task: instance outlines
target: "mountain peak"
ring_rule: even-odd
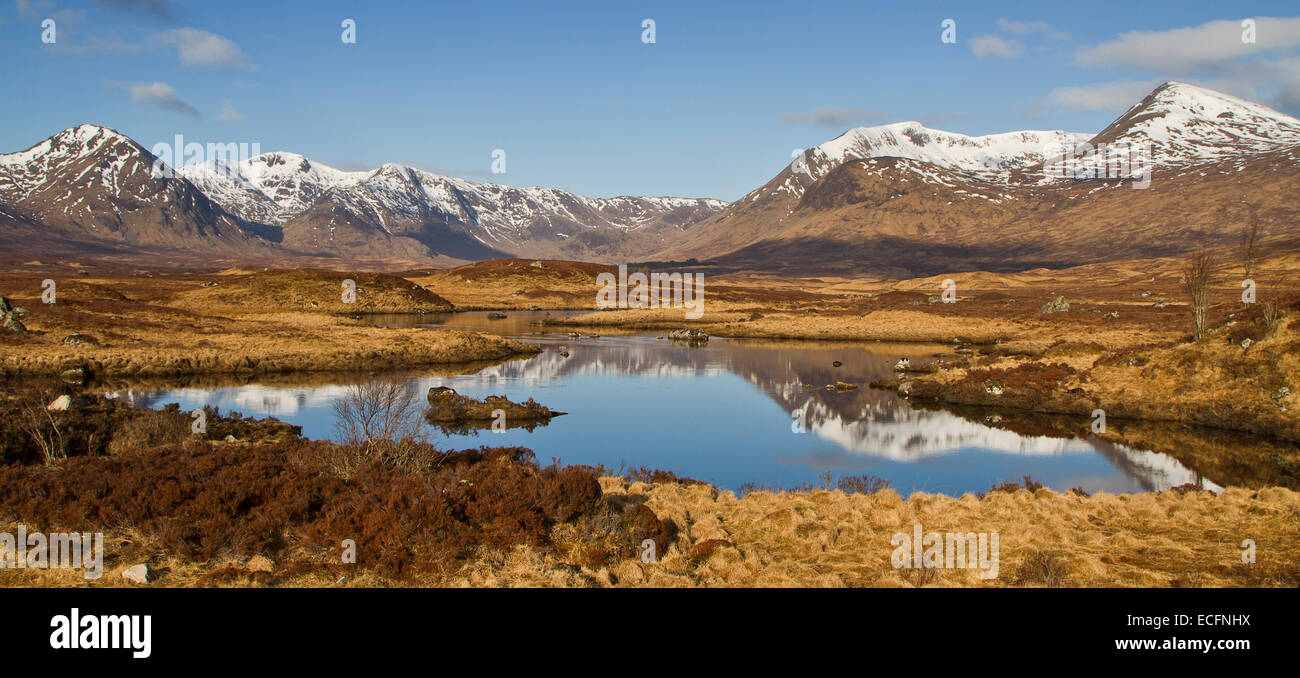
[[[1200,86],[1176,81],[1168,81],[1159,86],[1090,140],[1091,144],[1150,144],[1153,162],[1156,166],[1210,161],[1235,156],[1272,151],[1300,144],[1300,121],[1268,107]]]
[[[896,157],[926,162],[941,167],[994,179],[1041,161],[1048,150],[1085,141],[1089,135],[1058,130],[1050,131],[1029,130],[977,136],[972,136],[929,128],[916,121],[904,121],[883,125],[850,129],[835,139],[808,150],[802,163],[797,159],[791,169],[816,180],[845,161],[881,157]]]

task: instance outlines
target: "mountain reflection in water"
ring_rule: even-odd
[[[921,491],[960,495],[1028,475],[1059,492],[1078,486],[1089,492],[1158,491],[1189,483],[1220,489],[1168,456],[1124,447],[1101,440],[1022,435],[972,421],[946,411],[916,409],[891,392],[868,389],[868,382],[892,377],[894,362],[906,355],[915,365],[947,350],[944,346],[713,340],[697,348],[658,339],[656,333],[622,333],[618,336],[570,338],[568,328],[548,330],[528,323],[544,315],[512,313],[507,320],[490,321],[480,312],[418,319],[493,331],[545,345],[540,355],[490,367],[468,376],[412,377],[422,391],[441,384],[470,396],[504,395],[517,402],[531,397],[553,409],[570,413],[530,432],[522,429],[449,436],[430,430],[442,448],[517,445],[529,446],[543,462],[657,467],[733,490],[746,483],[774,486],[815,485],[822,474],[880,476],[902,494]],[[340,376],[336,384],[294,387],[257,385],[131,393],[135,403],[150,407],[178,401],[185,410],[207,404],[260,417],[270,415],[302,426],[308,438],[334,436],[332,402],[342,395],[348,378]],[[839,380],[860,385],[856,391],[837,392],[824,387]]]

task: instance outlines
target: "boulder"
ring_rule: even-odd
[[[100,342],[92,336],[79,333],[74,333],[63,338],[60,343],[64,345],[71,346],[87,345],[98,346]]]
[[[71,397],[65,394],[60,396],[55,399],[47,406],[47,410],[52,411],[67,411],[71,405]]]
[[[453,388],[442,386],[438,386],[429,388],[426,398],[430,405],[436,405],[448,398],[458,396],[457,392]]]
[[[90,379],[90,372],[84,367],[74,367],[63,371],[60,375],[61,380],[68,384],[80,386],[86,384]]]
[[[1054,296],[1052,300],[1043,305],[1040,310],[1041,314],[1061,313],[1069,311],[1069,305],[1063,296]]]
[[[148,584],[158,579],[158,573],[147,564],[141,563],[132,566],[123,571],[121,576],[128,581],[138,584]]]
[[[4,331],[15,333],[25,333],[28,329],[17,318],[15,314],[11,311],[4,314],[3,327]]]
[[[507,318],[507,314],[503,312],[495,311],[487,314],[487,319],[503,319]]]

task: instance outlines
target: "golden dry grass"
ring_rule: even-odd
[[[536,352],[535,347],[500,337],[447,329],[377,327],[354,317],[354,313],[449,309],[442,297],[399,277],[389,275],[275,270],[255,273],[233,271],[208,277],[106,278],[76,279],[59,284],[56,304],[43,305],[38,297],[12,297],[11,302],[28,310],[21,318],[30,332],[25,335],[0,334],[0,377],[55,373],[72,366],[84,366],[98,378],[147,378],[201,374],[269,374],[305,371],[376,370],[504,359]],[[342,304],[340,282],[351,275],[362,291],[356,304]],[[60,340],[74,333],[90,335],[98,344],[64,345]],[[40,289],[31,282],[5,280],[10,287]],[[205,278],[220,282],[216,287],[202,287]]]
[[[556,527],[555,549],[519,547],[509,551],[487,551],[460,570],[443,576],[397,581],[369,574],[363,566],[337,566],[296,574],[283,572],[266,582],[274,586],[307,587],[335,586],[342,575],[347,586],[474,586],[827,587],[988,587],[1263,587],[1300,585],[1300,493],[1278,487],[1254,491],[1231,487],[1219,496],[1206,492],[1083,496],[1046,490],[989,493],[985,498],[916,494],[905,500],[889,489],[875,494],[846,494],[838,491],[756,492],[740,497],[702,485],[648,484],[607,477],[600,481],[609,495],[641,495],[660,518],[673,520],[680,527],[676,542],[653,564],[630,558],[594,570],[564,562],[564,525]],[[221,559],[208,563],[186,563],[157,550],[145,536],[128,532],[106,536],[105,577],[89,582],[72,570],[0,570],[0,586],[127,586],[119,572],[137,562],[149,562],[166,574],[155,586],[182,587],[206,585],[240,586],[257,585],[246,560]],[[910,533],[917,523],[927,532],[999,533],[999,576],[985,581],[975,569],[936,569],[925,573],[891,566],[894,533]],[[1256,542],[1256,563],[1243,563],[1243,540]],[[217,581],[209,575],[226,567],[248,573]],[[705,556],[697,546],[718,539]]]

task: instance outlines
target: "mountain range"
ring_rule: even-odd
[[[606,262],[700,259],[723,269],[907,277],[965,270],[1016,270],[1178,254],[1198,247],[1233,244],[1247,219],[1259,219],[1269,236],[1296,235],[1300,121],[1266,107],[1194,85],[1172,82],[1161,85],[1100,132],[1022,131],[973,137],[906,122],[854,129],[802,153],[769,181],[733,203],[709,199],[654,197],[591,198],[552,188],[477,183],[397,163],[363,171],[341,171],[290,152],[271,152],[228,164],[217,160],[179,167],[171,177],[153,175],[154,154],[110,128],[88,125],[67,129],[24,151],[0,156],[0,227],[28,250],[55,247],[77,251],[207,252],[239,257],[302,254],[346,259],[471,260],[517,256]],[[1053,172],[1058,153],[1104,146],[1142,149],[1146,175],[1130,171],[1094,177]]]

